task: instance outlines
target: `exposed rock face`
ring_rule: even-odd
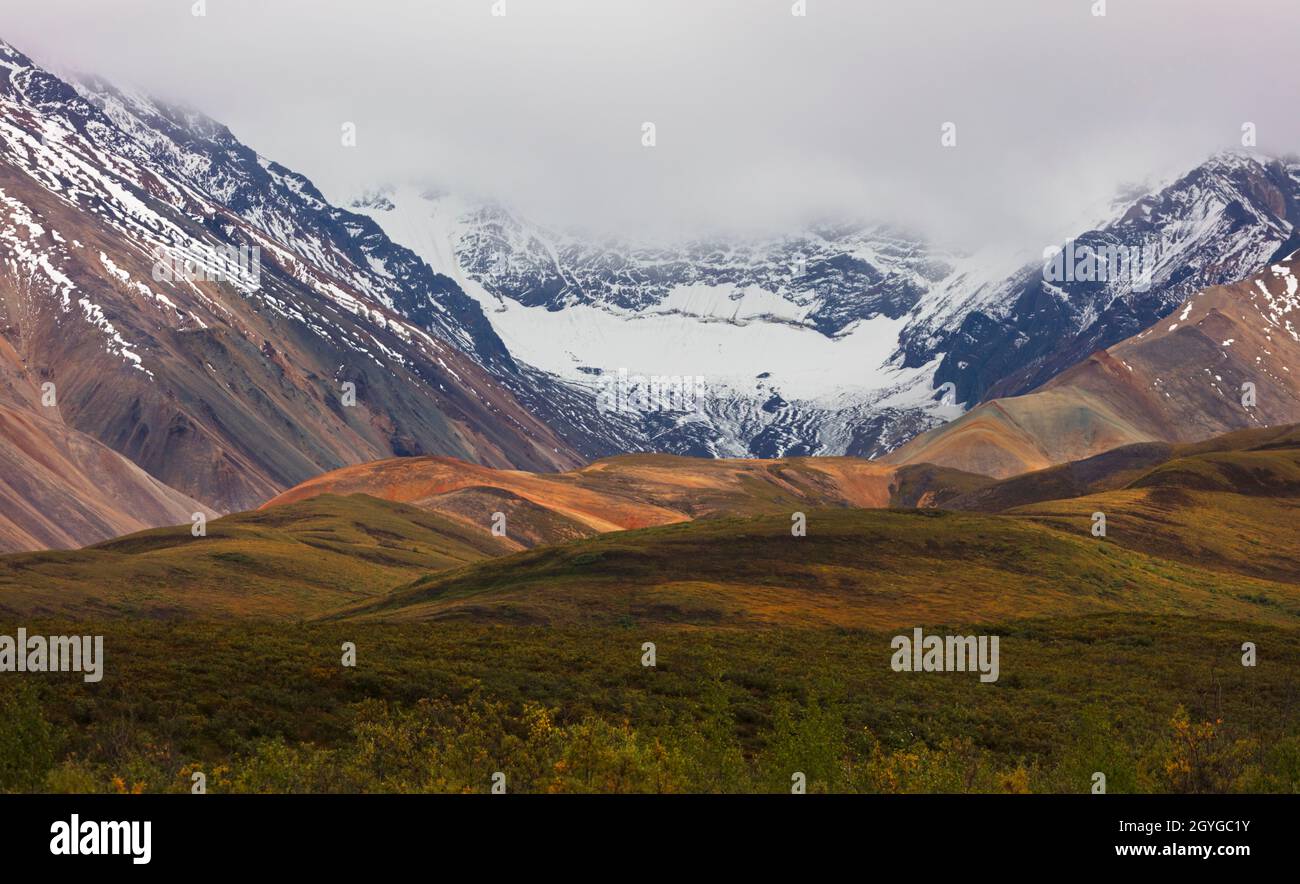
[[[15,409],[33,408],[43,382],[57,390],[57,410],[35,413],[98,440],[180,494],[223,512],[252,508],[283,489],[328,469],[387,456],[436,452],[490,464],[546,470],[568,468],[584,460],[572,446],[529,412],[500,377],[522,386],[521,373],[473,300],[409,251],[393,244],[370,219],[330,206],[306,179],[255,154],[212,120],[89,83],[74,87],[0,43],[0,373],[0,403]],[[104,532],[70,526],[59,545],[101,539]],[[173,521],[173,513],[141,508],[143,523]],[[201,274],[183,273],[186,258],[204,265]]]

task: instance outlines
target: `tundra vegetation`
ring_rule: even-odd
[[[793,772],[804,772],[811,792],[1088,792],[1094,771],[1105,772],[1108,792],[1297,791],[1300,782],[1300,638],[1292,630],[1176,617],[1103,615],[982,625],[1003,638],[1003,675],[988,685],[972,673],[893,673],[888,634],[844,629],[737,629],[639,624],[593,628],[437,623],[219,624],[111,621],[100,625],[110,655],[104,682],[89,686],[70,673],[0,681],[0,787],[16,791],[95,792],[189,792],[194,771],[204,772],[209,792],[487,792],[498,769],[514,792],[789,792]],[[1241,665],[1240,638],[1248,633],[1261,650],[1257,667]],[[641,666],[641,641],[648,634],[658,648],[656,667]],[[345,640],[357,644],[357,667],[341,667],[338,649]],[[39,624],[53,635],[68,625]]]

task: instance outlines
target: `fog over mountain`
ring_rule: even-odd
[[[339,203],[375,183],[417,181],[475,197],[498,197],[543,224],[651,237],[712,228],[778,228],[845,213],[906,225],[966,248],[1000,241],[1043,245],[1095,221],[1118,186],[1183,171],[1218,149],[1241,146],[1241,125],[1254,123],[1260,151],[1282,155],[1300,146],[1300,122],[1293,113],[1293,38],[1300,30],[1300,6],[1278,0],[1112,0],[1098,17],[1093,0],[972,2],[806,0],[806,16],[792,16],[792,0],[625,0],[504,0],[505,16],[493,15],[493,1],[360,3],[331,0],[207,0],[199,17],[190,1],[4,0],[6,38],[57,70],[86,70],[201,109],[259,151],[306,173]],[[957,124],[956,148],[939,146],[944,122]],[[344,122],[356,124],[356,147],[340,146]],[[644,122],[656,124],[656,147],[641,146]]]

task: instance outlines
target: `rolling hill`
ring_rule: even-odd
[[[260,509],[209,521],[207,537],[191,537],[187,510],[181,527],[143,531],[79,550],[34,552],[0,557],[0,611],[58,613],[75,611],[175,617],[229,616],[312,617],[438,571],[481,559],[636,528],[741,514],[780,513],[788,522],[791,512],[826,507],[883,507],[891,503],[893,469],[850,457],[777,461],[727,461],[653,455],[631,455],[607,459],[567,473],[549,474],[495,469],[444,457],[400,458],[348,467],[318,476],[274,498]],[[495,513],[505,514],[503,535],[492,532]]]
[[[175,520],[184,526],[143,531],[79,550],[34,552],[0,557],[0,612],[105,614],[156,617],[312,617],[438,571],[486,558],[627,529],[736,513],[784,513],[817,507],[888,506],[892,470],[856,459],[818,459],[791,461],[717,461],[665,456],[636,455],[609,459],[569,473],[543,474],[493,469],[448,458],[430,457],[392,459],[329,472],[282,494],[259,509],[209,521],[206,537],[191,537],[188,512]],[[493,513],[505,513],[505,535],[493,534]]]
[[[1088,460],[981,487],[973,477],[934,470],[954,488],[964,479],[976,488],[948,497],[947,507],[1012,505],[1001,515],[943,510],[822,510],[808,514],[807,537],[792,536],[787,515],[716,519],[614,534],[489,561],[432,576],[349,609],[342,615],[394,619],[463,618],[528,622],[607,622],[620,619],[739,625],[784,625],[877,628],[917,622],[955,622],[1128,610],[1156,614],[1175,613],[1297,625],[1300,609],[1300,431],[1292,426],[1239,432],[1194,444],[1175,446],[1137,445]],[[1092,536],[1093,513],[1107,514],[1106,537]]]
[[[260,510],[212,521],[207,538],[192,538],[186,528],[147,531],[79,551],[20,554],[0,558],[0,609],[16,615],[81,613],[176,618],[352,618],[405,621],[464,619],[489,622],[580,625],[655,622],[733,627],[771,626],[885,628],[920,622],[963,622],[1131,611],[1300,626],[1300,432],[1281,428],[1246,432],[1161,452],[1140,448],[995,484],[942,469],[928,475],[882,473],[871,461],[731,462],[644,456],[614,458],[568,474],[535,475],[427,458],[380,462],[319,477]],[[927,479],[951,507],[961,503],[1004,512],[887,508],[892,496],[915,493]],[[491,512],[507,512],[506,537],[491,532]],[[1107,537],[1091,536],[1093,512],[1107,515]],[[807,536],[793,535],[791,513],[806,513]]]
[[[361,495],[346,497],[326,495],[271,510],[234,514],[208,523],[206,537],[192,537],[190,527],[150,529],[80,550],[21,553],[0,558],[0,615],[203,619],[238,617],[294,620],[327,612],[443,568],[459,566],[519,548],[434,513]]]
[[[394,459],[345,468],[310,479],[265,503],[264,510],[324,493],[347,494],[360,493],[453,514],[483,528],[489,525],[497,498],[490,489],[516,496],[575,524],[588,534],[667,524],[716,515],[779,512],[826,506],[878,507],[890,505],[893,468],[856,458],[799,458],[776,460],[718,460],[662,455],[627,455],[604,459],[570,472],[541,474],[485,468],[448,458],[428,457]],[[466,492],[471,492],[480,499],[470,505]]]
[[[1195,443],[1176,444],[1160,443],[1136,443],[1083,459],[997,481],[966,479],[967,491],[951,478],[939,492],[940,498],[934,505],[952,509],[997,512],[1044,501],[1072,498],[1123,488],[1142,479],[1161,465],[1208,453],[1294,448],[1300,445],[1300,430],[1293,424],[1278,427],[1238,431]],[[941,469],[929,465],[901,468],[900,475],[927,474]],[[1259,483],[1248,482],[1237,489],[1244,493],[1256,493]],[[1214,490],[1232,491],[1234,486],[1224,483]],[[951,476],[953,471],[945,471],[942,475]]]
[[[963,623],[1112,612],[1194,615],[1300,626],[1300,571],[1295,560],[1281,553],[1268,568],[1251,564],[1244,552],[1231,545],[1216,560],[1224,567],[1210,571],[1175,546],[1191,551],[1198,520],[1230,512],[1233,532],[1266,525],[1269,544],[1297,543],[1295,520],[1276,522],[1282,510],[1233,501],[1208,501],[1185,522],[1167,527],[1164,546],[1145,541],[1127,545],[1091,537],[1089,515],[1080,508],[1012,516],[930,511],[820,510],[808,514],[808,536],[792,538],[788,520],[777,516],[709,520],[608,535],[560,546],[529,551],[428,577],[333,615],[395,621],[456,619],[525,624],[674,623],[731,627],[782,626],[876,629],[910,627],[920,623]],[[1141,500],[1109,499],[1116,536],[1145,515]]]

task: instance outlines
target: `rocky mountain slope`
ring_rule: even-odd
[[[194,512],[216,517],[210,509],[170,488],[100,442],[58,421],[42,418],[36,409],[15,408],[0,402],[0,552],[80,546],[159,525],[190,524]]]
[[[92,79],[75,87],[0,43],[0,236],[5,248],[0,270],[0,397],[7,406],[25,409],[47,382],[57,391],[57,406],[40,413],[115,449],[164,484],[219,511],[252,508],[285,488],[327,469],[393,455],[439,452],[496,465],[551,469],[574,466],[582,455],[523,405],[502,378],[522,387],[525,369],[515,364],[473,301],[364,217],[329,206],[306,179],[255,154],[210,119],[116,91]],[[72,532],[74,542],[98,537]]]
[[[1300,265],[1294,255],[1270,265],[1261,273],[1236,284],[1210,287],[1190,297],[1172,315],[1122,343],[1096,353],[1032,393],[985,403],[948,425],[922,435],[884,459],[893,464],[928,463],[1001,478],[1083,458],[1136,442],[1194,442],[1234,430],[1296,423],[1300,415],[1300,292],[1297,280]]]
[[[1140,248],[1151,257],[1149,288],[1124,280],[1046,280],[1037,258],[957,254],[885,225],[827,225],[762,241],[698,241],[666,245],[588,240],[544,230],[499,207],[408,187],[370,194],[348,210],[332,205],[307,178],[255,153],[214,120],[90,78],[62,79],[0,43],[0,405],[30,409],[46,383],[57,389],[57,405],[31,413],[108,446],[156,479],[166,500],[190,500],[219,512],[247,509],[323,471],[397,455],[441,454],[494,467],[560,471],[615,452],[653,451],[716,457],[878,456],[955,417],[985,396],[1039,385],[1094,348],[1136,331],[1205,285],[1237,281],[1295,242],[1297,166],[1239,154],[1220,155],[1171,185],[1134,202],[1079,242]],[[651,378],[693,390],[689,403],[635,404]],[[58,542],[86,542],[103,536],[87,526]],[[1044,462],[1027,453],[1004,468],[1016,470]]]
[[[1071,246],[1076,257],[1086,248],[1098,253],[1120,247],[1139,257],[1140,273],[1105,279],[1044,279],[1043,265],[1031,267],[1002,286],[998,295],[965,315],[954,329],[925,328],[945,355],[935,375],[936,384],[954,383],[958,400],[967,403],[1020,394],[1036,388],[1093,353],[1141,332],[1204,287],[1242,281],[1273,261],[1300,248],[1296,224],[1300,214],[1300,163],[1270,160],[1252,153],[1226,153],[1215,156],[1173,183],[1130,204],[1110,224],[1077,236]],[[929,339],[919,354],[911,354],[912,343],[922,339],[920,326],[909,335],[909,361],[927,358],[936,344]]]

